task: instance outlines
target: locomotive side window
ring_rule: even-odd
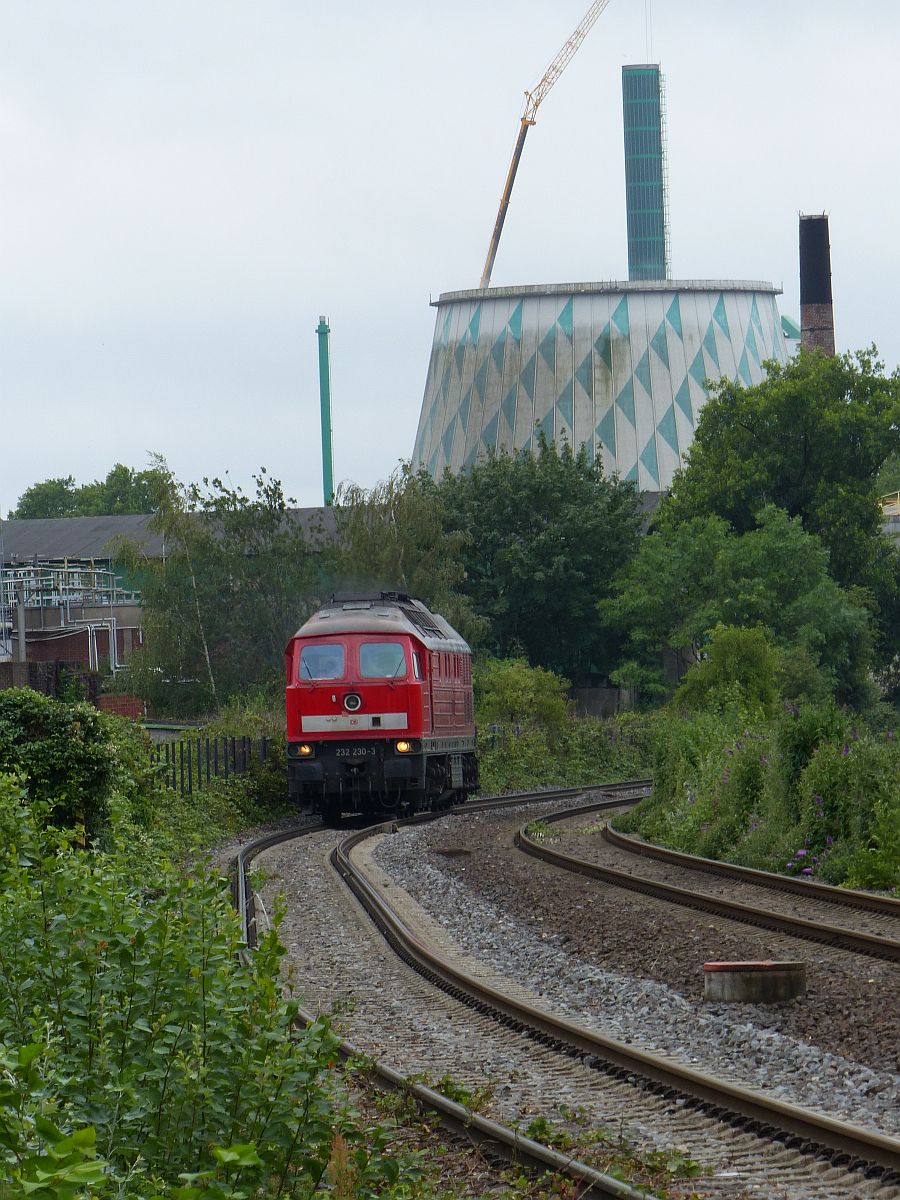
[[[299,680],[319,680],[338,679],[343,677],[345,668],[345,654],[343,645],[338,644],[308,644],[302,647],[298,671]]]
[[[360,672],[361,678],[405,678],[407,673],[406,662],[403,644],[398,642],[385,642],[381,643],[364,643],[359,647]]]
[[[414,677],[418,680],[422,680],[422,670],[420,657],[418,653],[414,651],[412,654]]]

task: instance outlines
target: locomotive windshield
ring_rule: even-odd
[[[343,677],[345,668],[345,656],[344,647],[339,644],[308,644],[302,647],[298,673],[300,680],[321,680],[338,679]]]
[[[365,643],[360,646],[360,675],[364,678],[405,678],[407,672],[405,654],[403,644],[399,642],[382,642],[378,643]]]

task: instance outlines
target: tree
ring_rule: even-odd
[[[477,662],[474,674],[474,687],[476,718],[480,727],[491,724],[531,726],[536,725],[556,731],[565,726],[571,719],[571,703],[567,700],[568,681],[542,668],[529,666],[526,660],[520,658],[503,660],[487,657]]]
[[[852,356],[828,357],[801,349],[797,358],[785,365],[769,362],[767,379],[748,389],[726,378],[715,384],[700,416],[685,467],[676,473],[670,494],[659,514],[660,522],[678,523],[713,514],[726,520],[740,534],[755,528],[757,513],[770,504],[801,520],[807,532],[819,534],[829,551],[832,577],[846,585],[875,586],[883,574],[877,542],[882,518],[878,502],[878,476],[885,461],[900,450],[900,372],[887,376],[874,348]]]
[[[688,671],[673,699],[674,705],[692,709],[721,709],[730,703],[739,702],[744,708],[761,712],[764,717],[770,718],[774,715],[779,696],[779,655],[761,628],[742,628],[718,624],[711,630],[703,655]]]
[[[317,606],[326,588],[320,553],[324,536],[305,530],[290,516],[280,482],[268,476],[264,468],[254,479],[257,494],[251,498],[217,479],[183,488],[162,459],[156,459],[156,513],[152,526],[165,535],[166,556],[158,561],[143,557],[140,548],[124,544],[120,554],[139,579],[143,593],[145,648],[132,659],[133,686],[155,708],[209,711],[229,697],[257,684],[274,688],[283,678],[283,649],[289,637]]]
[[[9,513],[9,519],[41,519],[74,516],[75,500],[74,476],[68,476],[49,479],[31,486],[19,498],[16,509]]]
[[[738,536],[718,517],[694,518],[648,535],[634,560],[617,579],[615,596],[601,607],[626,635],[630,657],[615,676],[622,683],[661,683],[660,656],[664,645],[678,651],[682,670],[698,660],[708,644],[708,631],[718,624],[765,630],[775,645],[814,664],[825,687],[846,702],[859,704],[868,698],[866,678],[871,659],[870,618],[861,589],[842,589],[828,574],[828,554],[819,538],[804,531],[800,521],[769,505],[756,516],[757,528]]]
[[[639,539],[640,519],[638,499],[633,485],[605,477],[600,462],[590,462],[584,447],[576,454],[542,440],[537,453],[495,454],[458,476],[447,474],[436,487],[445,529],[469,535],[460,552],[465,573],[460,589],[489,624],[485,645],[494,654],[504,658],[525,652],[530,662],[576,680],[605,671],[613,664],[617,641],[599,619],[596,600],[608,594],[613,576],[635,553]]]
[[[116,464],[108,473],[105,479],[75,487],[74,476],[50,479],[31,486],[20,496],[16,509],[10,513],[10,519],[24,519],[152,513],[159,483],[157,465],[140,472],[121,464]]]
[[[333,583],[338,590],[398,590],[417,597],[446,618],[465,637],[475,642],[484,632],[484,623],[476,616],[468,599],[459,590],[465,574],[461,555],[469,535],[461,528],[448,528],[442,523],[440,501],[433,483],[427,474],[413,474],[405,463],[386,480],[367,490],[354,484],[342,484],[337,493],[334,510],[338,535],[335,551],[329,555],[329,569]]]

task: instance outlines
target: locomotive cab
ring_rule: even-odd
[[[442,618],[429,612],[422,603],[396,593],[380,593],[376,596],[338,598],[314,615],[290,642],[286,651],[286,690],[289,796],[326,817],[348,812],[413,811],[460,799],[477,787],[469,647]]]

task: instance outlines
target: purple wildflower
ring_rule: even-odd
[[[814,872],[811,867],[807,867],[802,870],[801,874],[806,875],[810,875]]]
[[[843,745],[841,753],[844,756],[849,755],[850,750],[849,749],[849,745],[845,742]]]
[[[808,853],[806,849],[801,848],[796,851],[796,857],[798,858],[806,856]]]

